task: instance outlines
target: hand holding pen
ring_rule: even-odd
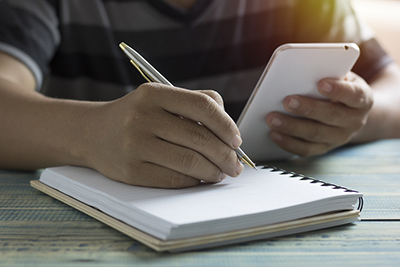
[[[123,50],[130,60],[131,63],[140,73],[148,82],[156,82],[171,86],[174,86],[163,76],[152,66],[138,53],[133,49],[124,43],[123,42],[118,46]],[[238,146],[235,150],[239,159],[252,168],[257,170],[256,166],[246,154]]]

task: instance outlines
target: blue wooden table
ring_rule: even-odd
[[[349,225],[295,235],[181,254],[157,253],[116,231],[30,187],[29,181],[39,178],[40,172],[28,172],[0,171],[0,266],[129,266],[133,265],[146,266],[344,266],[400,266],[400,140],[386,140],[363,145],[343,148],[321,157],[272,163],[278,167],[312,176],[318,179],[356,189],[364,194],[364,209],[361,214],[362,221]]]

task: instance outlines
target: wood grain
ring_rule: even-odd
[[[298,172],[329,182],[335,183],[359,190],[364,194],[365,205],[361,217],[364,221],[349,225],[302,234],[193,252],[176,254],[155,252],[132,239],[30,187],[30,180],[38,179],[40,172],[26,172],[0,171],[0,266],[200,266],[399,266],[400,260],[400,140],[386,140],[364,145],[344,148],[333,152],[325,156],[308,159],[299,159],[289,162],[277,162],[269,163],[279,167]]]
[[[75,263],[102,266],[121,266],[132,264],[151,266],[261,266],[267,263],[272,266],[308,266],[322,264],[326,266],[349,266],[353,263],[358,266],[396,266],[400,257],[400,222],[360,222],[356,224],[302,234],[243,244],[181,254],[157,253],[112,229],[96,221],[48,222],[42,222],[33,223],[23,222],[2,222],[0,229],[0,265],[9,266],[29,264],[41,266],[45,264],[61,266],[68,265]]]

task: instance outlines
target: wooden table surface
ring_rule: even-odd
[[[340,149],[324,156],[308,159],[299,159],[289,162],[278,162],[272,163],[278,167],[312,176],[318,179],[352,188],[364,193],[364,208],[361,214],[362,221],[353,224],[312,232],[253,242],[179,254],[157,253],[116,231],[30,187],[29,181],[39,178],[40,172],[30,172],[0,171],[0,266],[186,266],[348,266],[400,266],[400,140],[385,140],[368,144]]]

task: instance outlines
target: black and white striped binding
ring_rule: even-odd
[[[312,183],[321,183],[321,186],[331,186],[333,190],[334,189],[344,189],[346,193],[347,192],[350,192],[359,193],[358,191],[346,188],[347,187],[340,186],[330,183],[325,182],[321,180],[318,180],[312,177],[306,176],[305,175],[287,171],[273,166],[265,165],[259,165],[256,167],[263,169],[271,169],[271,172],[280,172],[281,175],[290,175],[289,178],[300,178],[300,180],[309,180],[311,184]],[[364,197],[359,197],[357,210],[362,211],[364,203],[363,198]]]

